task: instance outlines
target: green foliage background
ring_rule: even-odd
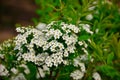
[[[103,80],[120,80],[120,58],[120,12],[117,10],[119,9],[114,0],[110,2],[108,2],[108,0],[68,0],[35,0],[37,5],[38,5],[38,10],[37,8],[36,13],[41,17],[33,19],[36,24],[40,21],[41,22],[48,23],[54,20],[61,20],[65,22],[70,23],[77,25],[80,23],[85,23],[90,24],[93,31],[95,32],[96,29],[100,29],[98,30],[100,31],[92,36],[88,36],[92,38],[92,41],[90,45],[89,43],[90,49],[89,51],[94,58],[94,63],[88,65],[88,73],[91,72],[92,69],[95,68],[95,70],[101,73],[102,77]],[[93,15],[93,19],[89,21],[85,19],[85,16],[89,15],[87,14],[91,14]],[[90,11],[87,9],[92,6],[96,6],[96,8],[94,10]],[[87,39],[88,35],[84,35],[81,37],[82,36],[78,36],[83,39]],[[93,4],[94,1],[98,1],[97,5]],[[87,77],[89,78],[85,78],[84,80],[91,80],[91,78]],[[89,74],[86,76],[90,76],[90,74]],[[97,10],[97,14],[95,13]]]

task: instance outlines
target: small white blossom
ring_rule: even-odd
[[[41,77],[43,77],[41,78],[45,77],[45,71],[44,73],[43,69],[39,68],[38,69],[40,76]]]
[[[47,25],[44,23],[40,23],[35,27],[40,30],[45,30]]]
[[[90,11],[91,11],[95,9],[96,7],[97,6],[92,6],[87,9]]]
[[[22,67],[26,70],[23,71],[27,74],[31,73],[30,72],[29,68],[26,66],[28,65],[22,64],[18,67]]]
[[[93,19],[93,15],[91,14],[90,14],[86,16],[86,20],[90,20],[89,21]]]
[[[0,64],[0,76],[7,76],[9,73],[7,69],[6,69],[4,65]]]
[[[71,77],[75,80],[79,80],[83,78],[84,74],[84,73],[79,70],[76,70],[70,74],[70,78]]]
[[[20,27],[19,27],[15,29],[17,30],[15,31],[23,33],[26,31]]]
[[[66,49],[64,52],[64,57],[68,57],[69,55],[68,51]]]
[[[57,29],[57,30],[54,31],[54,37],[55,39],[59,39],[61,37],[59,36],[63,36],[62,35],[61,31]]]
[[[67,51],[69,51],[69,53],[74,53],[76,48],[75,46],[71,45],[68,47],[67,46]]]
[[[52,58],[48,56],[45,61],[45,62],[48,67],[52,67],[53,63],[52,62]]]
[[[0,54],[0,58],[3,59],[4,59],[4,54]]]
[[[86,72],[85,64],[83,63],[79,63],[79,65],[81,69],[82,72]]]
[[[69,61],[65,60],[63,62],[64,65],[69,65]]]
[[[81,49],[85,52],[84,53],[88,54],[88,51],[84,48]]]
[[[95,32],[98,33],[99,31],[99,29],[96,29]]]
[[[91,41],[92,40],[88,39],[88,42],[91,43]]]
[[[83,41],[85,49],[86,48],[88,47],[88,44],[84,41]]]
[[[77,43],[81,46],[84,44],[82,43],[84,42],[80,41]]]
[[[90,29],[90,25],[86,24],[80,24],[81,27],[87,32],[91,34],[93,34],[93,33]]]
[[[11,67],[11,71],[15,74],[19,73],[18,72],[18,70],[17,69],[13,67],[12,69]]]
[[[94,80],[102,80],[100,74],[98,72],[94,72],[92,78],[93,76]]]
[[[83,61],[87,61],[88,59],[88,55],[86,54],[84,54],[80,56],[80,60]]]
[[[23,74],[21,73],[20,72],[17,76],[12,78],[11,80],[27,80]]]
[[[50,69],[46,66],[48,65],[43,65],[43,70],[45,71],[49,71]]]

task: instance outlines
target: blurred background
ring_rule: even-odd
[[[19,24],[23,26],[33,25],[34,24],[32,20],[32,18],[37,17],[37,16],[35,12],[37,6],[35,5],[35,1],[33,0],[0,0],[0,43],[3,42],[3,41],[13,37],[17,34],[15,30],[16,23],[17,24]]]
[[[39,16],[36,14],[37,6],[35,3],[35,0],[5,0],[0,0],[0,43],[3,42],[3,41],[13,37],[17,34],[15,30],[16,25],[19,24],[23,26],[34,25],[34,23],[33,18],[37,18]],[[114,0],[116,4],[116,5],[120,5],[120,0]],[[36,1],[40,1],[38,0],[36,0]]]

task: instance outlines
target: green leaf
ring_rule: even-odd
[[[107,76],[113,79],[119,77],[120,77],[119,74],[119,73],[114,67],[107,65],[102,65],[95,68],[97,69],[97,70],[103,74],[101,75]]]
[[[108,53],[107,60],[107,64],[110,64],[111,66],[112,62],[113,58],[114,60],[114,53],[113,52],[109,54]]]
[[[29,62],[28,64],[27,62],[27,65],[30,71],[30,74],[26,75],[27,79],[30,80],[35,80],[36,79],[37,69],[35,65]]]
[[[81,37],[80,35],[78,39],[81,40],[87,40],[91,37],[88,35],[82,35]]]

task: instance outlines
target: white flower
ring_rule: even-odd
[[[84,42],[80,41],[77,43],[81,46],[84,44],[82,43]]]
[[[50,48],[51,51],[54,52],[56,51],[55,47],[56,48],[55,44],[54,46],[53,44]]]
[[[0,54],[0,58],[3,59],[4,59],[4,54]]]
[[[17,69],[13,67],[12,69],[11,67],[11,71],[15,74],[19,73],[18,72],[18,70]]]
[[[84,41],[83,41],[85,49],[86,48],[88,47],[88,46],[86,42]]]
[[[55,39],[59,39],[60,37],[61,35],[62,37],[62,34],[60,30],[56,29],[54,32],[54,34],[53,34]]]
[[[69,55],[68,51],[66,49],[64,52],[64,57],[68,57]]]
[[[88,42],[91,43],[91,41],[92,40],[88,39]]]
[[[76,67],[80,67],[80,68],[82,72],[86,72],[85,64],[81,62],[81,60],[79,56],[77,57],[73,60],[75,62],[72,64]]]
[[[44,23],[40,23],[35,27],[40,30],[45,30],[47,25]]]
[[[77,37],[74,35],[69,36],[69,35],[66,34],[62,36],[63,40],[65,40],[65,42],[68,46],[72,44],[75,44],[77,41]]]
[[[66,60],[64,60],[63,63],[65,65],[69,65],[69,62]]]
[[[61,23],[62,28],[61,26],[61,28],[65,31],[66,31],[68,25],[63,23]]]
[[[93,76],[94,80],[102,80],[99,73],[98,72],[94,72],[92,78]]]
[[[19,27],[15,29],[17,30],[15,31],[23,33],[24,31],[25,30],[20,27]]]
[[[5,67],[4,65],[0,64],[0,76],[7,76],[8,75],[8,71]]]
[[[50,29],[51,27],[56,21],[52,21],[51,23],[47,25],[47,29]]]
[[[74,61],[73,65],[76,67],[78,67],[80,62],[80,61],[79,57],[76,58],[72,61]]]
[[[81,49],[85,52],[84,53],[88,54],[88,51],[84,48]]]
[[[43,49],[44,51],[48,49],[49,48],[49,44],[47,44],[43,46]]]
[[[67,51],[69,51],[69,53],[74,53],[76,48],[75,46],[71,45],[67,47]]]
[[[83,63],[79,63],[80,68],[81,66],[81,71],[84,72],[86,72],[85,64]]]
[[[26,80],[25,76],[21,73],[20,73],[15,77],[10,80]]]
[[[53,63],[52,62],[52,58],[48,56],[45,61],[45,63],[48,67],[52,67]]]
[[[22,64],[18,67],[22,67],[26,70],[23,71],[27,74],[31,73],[30,72],[29,68],[26,66],[28,65]]]
[[[79,70],[76,70],[70,74],[70,78],[71,77],[75,80],[79,80],[83,78],[84,74],[84,73]]]
[[[63,62],[63,58],[59,56],[57,59],[58,64],[61,64]]]
[[[93,4],[97,4],[99,2],[96,0],[93,2]]]
[[[88,59],[88,55],[86,54],[82,54],[84,55],[80,55],[80,60],[83,61],[87,61]]]
[[[69,29],[70,29],[76,33],[78,33],[80,31],[78,27],[74,25],[71,24],[66,27]]]
[[[58,46],[61,52],[64,48],[64,45],[62,43],[58,43]]]
[[[91,11],[95,9],[96,7],[97,6],[92,6],[87,9],[90,11]]]
[[[48,65],[43,65],[43,70],[45,71],[49,71],[50,69],[46,66]]]
[[[45,77],[45,71],[44,73],[43,69],[39,68],[38,69],[40,76],[41,77],[43,77],[41,78]]]
[[[85,31],[91,34],[93,34],[93,33],[90,29],[90,25],[86,24],[79,24]]]
[[[19,34],[19,36],[18,34],[15,38],[15,44],[18,45],[24,44],[27,43],[26,36],[27,38],[27,36]]]
[[[99,29],[96,29],[95,32],[98,33],[99,31]]]
[[[30,70],[28,68],[23,71],[27,74],[31,73],[30,72]]]

